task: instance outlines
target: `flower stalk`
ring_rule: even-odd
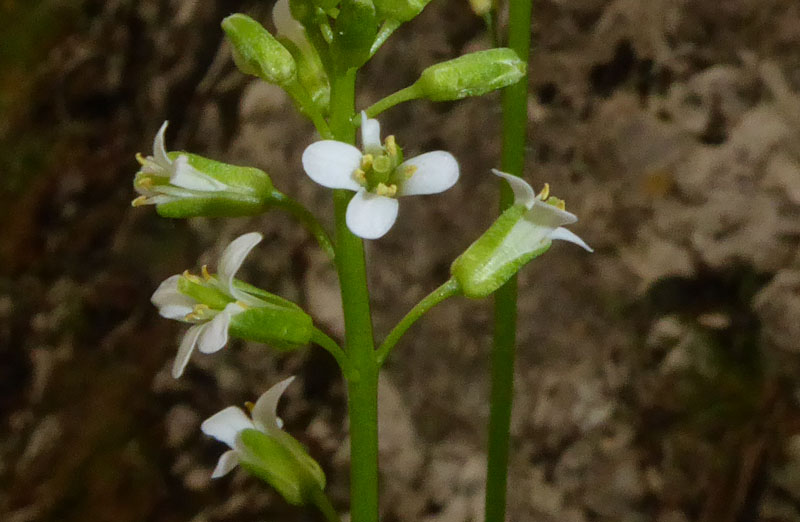
[[[374,344],[368,292],[366,278],[366,267],[362,240],[351,232],[346,223],[347,207],[354,193],[343,189],[336,189],[334,193],[336,253],[336,264],[340,282],[345,326],[346,351],[357,377],[347,380],[351,454],[351,521],[356,522],[378,522],[378,458],[377,401],[378,367],[374,353]],[[341,75],[337,75],[332,78],[330,125],[334,139],[352,145],[355,141],[355,126],[350,122],[354,113],[356,69],[351,69]]]
[[[491,352],[490,413],[488,437],[484,522],[501,522],[505,520],[506,508],[508,461],[510,438],[510,424],[513,399],[514,367],[517,321],[517,277],[513,277],[495,293],[493,347]],[[505,89],[502,98],[502,141],[501,170],[520,177],[524,167],[527,118],[528,75],[526,71],[521,80]],[[516,52],[520,60],[528,64],[530,55],[532,0],[509,0],[508,47]],[[508,183],[501,183],[500,212],[504,211],[514,203],[514,195]]]

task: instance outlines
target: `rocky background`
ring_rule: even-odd
[[[564,242],[521,271],[520,324],[508,520],[542,522],[800,522],[800,3],[784,0],[537,0],[534,10],[528,179],[538,186],[547,181],[582,220],[572,229],[597,249],[592,256]],[[157,317],[148,296],[165,276],[215,260],[226,243],[240,233],[259,229],[266,237],[241,272],[242,278],[303,304],[334,336],[342,335],[335,273],[303,230],[278,212],[257,219],[168,221],[146,208],[131,209],[134,152],[148,152],[154,131],[167,118],[169,147],[263,168],[281,189],[329,217],[330,197],[301,172],[299,154],[315,137],[281,91],[238,74],[221,39],[220,19],[242,10],[267,21],[272,2],[228,0],[7,0],[0,2],[0,441],[0,519],[11,522],[318,520],[316,513],[286,505],[278,496],[241,472],[213,483],[208,477],[223,447],[199,433],[199,422],[223,407],[252,399],[283,376],[299,375],[281,411],[288,430],[306,444],[326,469],[335,505],[346,513],[348,452],[344,390],[333,361],[318,348],[282,356],[262,346],[236,343],[214,356],[196,356],[182,380],[173,380],[168,373],[183,326]],[[455,299],[442,305],[413,328],[391,357],[381,389],[383,521],[481,521],[491,303]],[[389,235],[368,245],[376,333],[382,336],[415,302],[447,277],[449,263],[494,219],[498,190],[488,171],[499,162],[499,96],[452,103],[400,105],[380,118],[410,154],[446,148],[462,162],[461,182],[446,194],[403,200],[400,219]],[[428,64],[492,45],[480,20],[459,0],[434,0],[419,18],[401,28],[360,76],[360,107],[410,83]]]

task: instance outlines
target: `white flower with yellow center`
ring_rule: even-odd
[[[356,192],[347,207],[346,220],[348,228],[356,235],[366,239],[376,239],[387,233],[397,218],[399,204],[397,198],[403,196],[432,194],[442,192],[453,186],[459,178],[459,165],[450,153],[443,151],[434,151],[403,161],[402,152],[395,142],[393,136],[388,136],[382,146],[380,138],[380,128],[378,120],[370,119],[362,112],[361,134],[363,151],[351,145],[333,140],[322,140],[307,146],[302,157],[304,170],[312,180],[328,188],[352,190]]]
[[[172,370],[172,375],[176,378],[181,376],[196,345],[202,353],[213,353],[223,348],[228,340],[228,330],[233,316],[243,312],[252,306],[266,306],[263,301],[234,286],[234,276],[251,250],[263,239],[261,234],[254,232],[240,236],[229,244],[223,252],[219,262],[217,276],[211,276],[204,265],[202,279],[187,272],[181,275],[174,275],[163,281],[152,296],[151,301],[159,310],[161,316],[193,324],[183,336]],[[213,292],[219,305],[217,310],[179,291],[179,284],[182,278],[204,286]]]

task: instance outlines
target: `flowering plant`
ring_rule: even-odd
[[[166,122],[155,136],[152,156],[136,156],[141,166],[134,180],[135,206],[154,205],[160,215],[174,218],[251,216],[275,208],[287,211],[309,230],[335,266],[339,278],[345,323],[343,345],[319,329],[299,305],[235,278],[245,259],[263,238],[257,231],[242,235],[225,247],[214,275],[204,265],[197,276],[185,271],[163,280],[151,298],[162,316],[191,324],[181,340],[171,373],[180,378],[196,346],[203,354],[219,351],[233,338],[265,343],[280,350],[293,350],[309,344],[325,349],[338,363],[347,387],[350,428],[351,489],[350,518],[353,522],[378,522],[378,476],[377,391],[379,370],[404,333],[430,309],[451,296],[484,297],[506,287],[523,265],[548,250],[554,240],[566,240],[592,251],[584,241],[564,227],[577,221],[560,200],[549,196],[549,186],[537,196],[526,182],[505,172],[493,171],[507,182],[514,196],[498,219],[451,266],[451,278],[415,305],[376,348],[372,328],[363,241],[384,237],[397,219],[401,196],[434,194],[447,190],[459,180],[461,170],[453,154],[433,150],[407,159],[391,134],[382,141],[377,115],[400,103],[416,99],[447,102],[504,88],[518,100],[505,108],[518,119],[513,126],[518,160],[524,149],[525,82],[527,47],[485,49],[428,66],[414,83],[357,112],[355,106],[355,75],[400,25],[416,17],[430,0],[277,0],[272,13],[276,37],[250,16],[236,13],[221,21],[234,64],[244,73],[283,88],[301,113],[312,121],[320,138],[305,147],[300,163],[311,180],[334,191],[334,233],[332,237],[314,213],[276,189],[268,175],[259,169],[226,164],[187,152],[167,152],[164,142]],[[279,398],[291,381],[291,377],[269,388],[246,412],[231,405],[208,418],[200,429],[230,447],[220,458],[211,476],[222,477],[238,466],[274,487],[290,504],[315,504],[330,522],[337,522],[340,516],[324,493],[326,481],[322,468],[284,428],[276,413]],[[491,455],[507,455],[508,421],[494,418],[496,408],[510,413],[509,389],[497,401],[493,396],[491,433],[500,433],[506,440],[490,452],[487,492],[487,519],[503,520],[504,494],[491,493],[505,487],[505,464]],[[516,34],[529,37],[530,1],[524,0],[529,11],[514,13]],[[498,390],[511,385],[511,367],[506,356]],[[357,126],[361,126],[361,149],[354,146]],[[513,321],[515,311],[497,316]],[[520,175],[522,162],[511,170]]]

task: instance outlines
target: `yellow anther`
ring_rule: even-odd
[[[137,207],[142,206],[148,204],[148,199],[144,196],[139,196],[132,201],[131,204],[132,207]]]
[[[385,138],[385,146],[387,153],[391,156],[397,156],[397,147],[394,135],[390,135]]]
[[[539,194],[538,197],[540,200],[545,201],[548,199],[550,192],[550,187],[548,183],[545,183],[543,188]]]
[[[153,185],[154,185],[152,176],[142,176],[135,179],[135,183],[136,187],[141,188],[148,190],[152,189]]]
[[[359,168],[354,171],[353,176],[356,181],[360,184],[366,184],[367,180],[366,179],[366,175],[365,171]]]
[[[394,184],[387,185],[383,183],[379,183],[374,190],[376,194],[381,196],[392,197],[396,195],[397,191],[397,186]]]
[[[252,413],[253,409],[254,409],[255,405],[254,403],[250,401],[246,401],[244,404],[245,408],[249,411],[248,412]]]
[[[194,283],[201,283],[201,282],[200,278],[196,276],[189,272],[189,270],[185,270],[182,275],[185,278]]]
[[[566,208],[565,201],[563,200],[558,200],[555,206],[561,210],[564,210],[565,212]]]
[[[137,162],[141,164],[140,165],[144,166],[145,165],[147,160],[146,159],[142,154],[137,152],[135,156]]]
[[[244,309],[249,309],[250,307],[251,306],[241,300],[237,300],[235,303]]]
[[[201,269],[201,273],[203,277],[206,281],[210,280],[212,276],[209,272],[206,264],[204,264]]]
[[[362,156],[361,163],[361,169],[365,171],[371,168],[372,166],[373,161],[374,157],[372,154],[365,154]]]
[[[405,165],[404,167],[403,176],[404,176],[406,180],[411,178],[416,172],[418,169],[418,167],[414,165]]]

